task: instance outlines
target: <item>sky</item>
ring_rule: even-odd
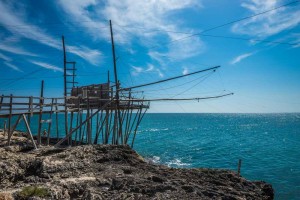
[[[110,81],[114,82],[112,53],[110,36],[109,21],[111,19],[115,43],[118,77],[122,87],[128,87],[173,77],[216,66],[222,66],[214,72],[210,71],[155,85],[136,89],[133,97],[149,99],[162,98],[197,98],[221,95],[233,92],[234,95],[216,99],[193,101],[152,102],[149,112],[184,113],[262,113],[300,112],[300,1],[274,0],[224,0],[220,1],[202,0],[122,0],[59,0],[55,1],[41,0],[0,0],[0,94],[11,95],[39,96],[41,81],[45,81],[44,95],[48,97],[63,97],[63,65],[62,34],[65,38],[67,61],[76,61],[76,80],[79,86],[107,82],[109,70]]]

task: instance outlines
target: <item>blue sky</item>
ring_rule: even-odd
[[[209,72],[139,89],[135,97],[156,98],[180,98],[213,96],[234,91],[235,95],[213,100],[178,102],[156,102],[151,104],[150,112],[231,112],[235,113],[300,112],[300,2],[285,6],[264,14],[214,29],[199,35],[190,35],[224,24],[269,10],[292,1],[274,0],[226,0],[220,1],[198,0],[170,0],[140,1],[130,0],[118,1],[76,0],[38,1],[30,0],[18,1],[0,0],[0,94],[29,95],[38,96],[41,80],[45,80],[45,96],[61,97],[63,93],[63,58],[61,36],[65,36],[68,61],[77,61],[77,81],[82,85],[107,82],[107,70],[111,73],[110,79],[113,80],[113,69],[108,19],[112,19],[116,48],[118,75],[123,87],[146,83],[219,65],[222,67],[214,73]]]

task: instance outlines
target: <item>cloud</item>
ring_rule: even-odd
[[[23,72],[20,68],[10,63],[6,62],[3,63],[12,69],[19,72]]]
[[[143,68],[134,66],[132,66],[133,69],[132,74],[135,76],[139,75],[140,73],[144,71]]]
[[[63,69],[53,65],[47,63],[36,61],[29,61],[32,63],[38,66],[42,67],[46,69],[53,70],[54,72],[59,71],[59,72],[63,72]]]
[[[299,48],[300,46],[300,33],[294,33],[296,34],[292,34],[293,40],[294,38],[294,43],[293,47],[295,48]]]
[[[188,68],[184,67],[182,73],[184,75],[188,74],[189,72]]]
[[[26,50],[25,50],[22,48],[10,45],[2,44],[0,44],[0,50],[5,51],[10,53],[19,54],[17,55],[33,56],[37,56],[37,55]]]
[[[72,53],[86,60],[88,60],[91,64],[95,65],[99,64],[103,55],[101,52],[95,49],[91,49],[85,46],[82,45],[78,47],[74,46],[68,46],[67,50],[71,53]]]
[[[100,2],[93,0],[82,1],[64,0],[60,0],[58,4],[59,4],[66,14],[68,18],[82,27],[94,38],[107,40],[110,39],[107,19],[111,19],[113,23],[114,36],[116,43],[124,45],[131,50],[130,44],[137,41],[146,47],[146,48],[153,47],[153,44],[157,44],[157,39],[159,38],[166,42],[175,40],[183,37],[181,34],[175,32],[192,32],[194,31],[183,26],[178,19],[172,18],[172,14],[176,11],[187,9],[198,9],[203,6],[196,0],[188,0],[184,1],[180,0],[172,0],[168,1],[162,0],[148,0],[144,1],[128,0],[119,1],[119,0],[108,0]],[[152,59],[157,60],[163,63],[165,61],[159,58],[160,55],[180,59],[192,57],[202,52],[204,45],[199,38],[191,37],[191,38],[174,43],[171,45],[161,45],[165,48],[162,53],[162,50],[149,52],[148,54]],[[101,27],[108,27],[106,28],[99,29]]]
[[[144,71],[148,72],[153,71],[155,69],[153,65],[149,64],[148,63],[148,68]]]
[[[26,14],[15,10],[12,5],[8,3],[6,4],[0,1],[0,23],[10,32],[16,36],[20,38],[24,38],[32,40],[36,42],[58,50],[62,50],[62,46],[60,40],[57,38],[55,38],[48,34],[42,29],[30,23],[26,22],[27,17]],[[70,48],[72,53],[95,65],[98,58],[99,61],[101,55],[102,55],[100,51],[96,50],[83,46],[78,47],[69,45],[66,45]],[[32,54],[26,51],[18,48],[16,52],[15,49],[17,48],[10,45],[0,45],[0,49],[13,53],[32,56]],[[71,3],[69,6],[73,5]]]
[[[164,75],[161,71],[161,70],[155,67],[151,64],[148,64],[146,69],[142,68],[144,67],[131,66],[133,70],[132,69],[132,73],[131,71],[132,75],[137,76],[142,73],[146,73],[153,72],[157,73],[159,77],[164,77]]]
[[[253,55],[255,53],[251,52],[253,53],[248,53],[242,54],[236,57],[230,62],[232,65],[236,64],[249,57]]]
[[[283,7],[279,9],[274,10],[265,14],[242,21],[233,25],[232,30],[234,33],[248,35],[263,38],[274,35],[281,32],[285,30],[292,29],[300,23],[300,10],[291,6],[286,6],[288,7]],[[240,5],[248,10],[253,14],[256,14],[264,11],[272,9],[283,4],[285,2],[281,1],[267,0],[263,1],[257,0],[248,0]]]
[[[8,57],[1,53],[0,54],[0,58],[3,60],[7,61],[11,61],[11,58]]]

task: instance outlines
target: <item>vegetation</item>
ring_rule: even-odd
[[[34,186],[26,186],[28,187],[24,187],[18,194],[19,197],[22,198],[26,198],[24,199],[35,196],[36,197],[44,197],[49,196],[49,193],[47,189],[45,188]]]

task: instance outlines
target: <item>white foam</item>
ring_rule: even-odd
[[[184,163],[179,159],[176,159],[172,160],[166,163],[169,167],[178,167],[188,166],[192,165],[188,163]]]

